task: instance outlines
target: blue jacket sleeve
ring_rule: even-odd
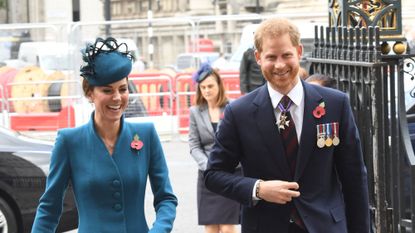
[[[62,212],[64,195],[67,188],[70,175],[70,169],[69,160],[65,146],[64,135],[59,131],[52,153],[49,174],[47,178],[46,188],[44,193],[40,199],[34,222],[32,229],[32,233],[55,233]]]
[[[215,143],[209,158],[207,169],[204,173],[204,179],[206,187],[211,191],[227,197],[247,206],[253,206],[255,203],[252,198],[252,194],[255,183],[258,179],[238,175],[233,173],[235,169],[241,161],[241,154],[242,154],[240,141],[238,135],[238,128],[235,123],[234,116],[231,105],[228,104],[225,109],[224,118],[221,122],[218,133],[216,134]]]

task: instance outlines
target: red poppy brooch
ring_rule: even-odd
[[[130,145],[131,145],[131,148],[136,150],[140,150],[144,145],[144,144],[139,138],[138,134],[135,134],[133,140]]]
[[[323,116],[324,116],[326,112],[325,109],[325,104],[326,103],[322,102],[313,110],[313,115],[314,117],[319,119]]]
[[[220,115],[220,120],[223,120],[224,118],[224,113],[223,111]]]

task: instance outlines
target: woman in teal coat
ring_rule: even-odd
[[[84,53],[84,60],[88,63],[81,68],[81,74],[84,78],[83,89],[86,96],[95,106],[95,110],[92,114],[89,123],[76,128],[59,130],[54,148],[45,192],[41,198],[31,233],[54,233],[61,215],[63,198],[70,180],[72,183],[79,215],[79,224],[78,233],[142,233],[146,232],[157,233],[171,232],[176,213],[177,199],[172,190],[168,175],[168,170],[161,145],[153,124],[149,123],[131,123],[124,121],[123,113],[128,103],[128,82],[127,77],[131,70],[132,59],[125,44],[118,45],[115,39],[111,38],[105,40],[98,38],[94,45],[88,45]],[[144,211],[144,201],[147,179],[149,178],[154,197],[154,208],[156,212],[156,220],[150,228],[147,224]],[[120,52],[124,45],[125,52]]]

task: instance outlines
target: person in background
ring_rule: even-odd
[[[209,190],[238,201],[243,204],[241,223],[242,233],[369,233],[369,210],[367,173],[363,158],[361,144],[358,131],[347,95],[339,90],[309,84],[300,79],[299,74],[300,61],[303,48],[300,42],[300,34],[297,27],[289,20],[272,18],[262,22],[255,34],[256,58],[267,81],[267,84],[227,105],[210,155],[205,173],[205,185]],[[240,162],[245,176],[235,176],[232,171]]]
[[[240,65],[240,89],[242,94],[245,94],[250,92],[261,86],[265,83],[265,80],[263,76],[260,68],[255,58],[255,48],[249,48],[244,52]]]
[[[168,169],[158,135],[152,123],[130,123],[124,120],[123,113],[127,106],[129,97],[128,84],[128,76],[132,68],[132,56],[128,51],[127,45],[123,43],[119,44],[114,38],[103,39],[99,38],[92,44],[88,44],[83,54],[83,59],[86,63],[80,70],[83,81],[82,85],[85,96],[94,104],[95,108],[88,123],[79,127],[59,130],[52,154],[49,173],[45,191],[40,200],[31,233],[55,233],[62,211],[62,203],[68,184],[72,183],[79,216],[78,233],[132,233],[143,232],[166,233],[171,232],[176,213],[177,199],[173,193],[168,174]],[[149,227],[146,221],[144,209],[145,192],[148,178],[154,195],[155,222]]]
[[[236,224],[239,224],[240,208],[240,204],[235,201],[216,194],[207,190],[204,184],[203,176],[214,140],[216,130],[221,121],[221,117],[225,106],[228,102],[222,81],[218,73],[207,64],[203,64],[199,70],[193,76],[197,86],[195,105],[190,108],[190,117],[189,140],[190,154],[196,162],[198,166],[197,191],[198,225],[205,225],[205,233],[237,233]],[[241,170],[237,169],[234,173],[236,175],[241,175]]]
[[[299,76],[301,80],[305,80],[307,79],[309,75],[306,69],[305,69],[301,67],[299,69]]]
[[[315,84],[327,87],[334,88],[336,83],[335,80],[335,79],[329,77],[329,76],[317,73],[308,77],[305,81],[312,84]]]

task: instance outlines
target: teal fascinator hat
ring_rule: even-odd
[[[85,49],[81,50],[82,56],[85,63],[80,70],[81,76],[87,80],[90,85],[95,86],[103,86],[120,80],[126,77],[130,74],[132,67],[132,63],[134,59],[133,55],[128,50],[128,46],[124,43],[118,44],[115,38],[110,37],[106,39],[97,38],[94,44],[87,44]]]

